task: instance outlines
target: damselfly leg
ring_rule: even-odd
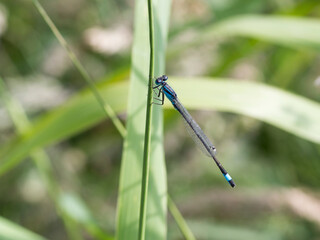
[[[165,104],[164,103],[164,92],[162,90],[163,87],[159,85],[158,86],[154,86],[153,89],[153,91],[157,97],[153,97],[153,99],[154,99],[161,102],[161,103],[152,102],[152,104],[161,105]],[[155,91],[155,89],[158,89],[158,92]],[[161,94],[161,99],[160,97]]]

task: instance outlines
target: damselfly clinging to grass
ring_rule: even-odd
[[[222,173],[231,186],[235,188],[235,184],[231,177],[223,167],[221,163],[217,160],[216,156],[216,149],[209,139],[207,137],[202,130],[189,113],[183,106],[178,99],[177,95],[173,89],[167,84],[168,76],[164,75],[155,80],[156,86],[152,89],[159,89],[158,97],[162,96],[161,97],[161,104],[165,103],[164,102],[164,94],[169,99],[174,107],[182,116],[186,122],[186,126],[190,134],[194,140],[199,146],[207,156],[212,157],[215,162]]]

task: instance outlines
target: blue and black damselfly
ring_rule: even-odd
[[[160,97],[161,105],[163,105],[164,101],[164,95],[169,99],[176,110],[181,114],[185,121],[188,131],[196,143],[205,154],[213,159],[225,178],[232,187],[235,187],[235,183],[231,177],[221,164],[216,157],[216,148],[207,137],[202,130],[189,113],[183,106],[178,99],[177,95],[173,89],[169,86],[167,82],[168,78],[165,74],[155,80],[155,85],[152,89],[159,89],[158,97]]]

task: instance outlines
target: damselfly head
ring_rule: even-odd
[[[155,84],[158,85],[164,84],[162,83],[164,82],[169,78],[165,75],[159,77],[155,80]]]

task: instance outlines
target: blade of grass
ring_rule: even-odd
[[[169,209],[177,224],[181,232],[185,238],[187,240],[194,240],[196,239],[188,226],[186,222],[181,214],[179,210],[172,200],[168,194],[168,205]]]
[[[145,0],[136,1],[135,10],[134,37],[132,53],[132,71],[129,91],[128,108],[127,135],[125,139],[121,170],[118,202],[116,238],[128,240],[132,239],[136,240],[138,235],[139,227],[139,215],[143,150],[143,144],[145,132],[145,108],[147,104],[146,94],[148,87],[148,82],[149,54],[148,23],[147,9]],[[145,238],[154,240],[166,239],[166,206],[167,202],[166,185],[166,175],[164,163],[164,157],[162,135],[162,107],[152,108],[152,121],[150,163],[150,174],[148,192],[148,197],[146,215],[146,227]],[[158,10],[154,12],[154,18],[155,42],[156,49],[155,54],[155,74],[163,74],[164,68],[164,62],[168,23],[170,8],[170,1],[166,0],[155,0],[152,5]]]
[[[4,218],[0,217],[0,239],[7,240],[43,240],[47,239],[34,233],[12,222],[11,222]]]
[[[315,143],[320,144],[320,133],[319,124],[320,108],[319,103],[312,101],[308,99],[277,88],[258,83],[239,81],[228,79],[206,78],[189,78],[188,80],[183,78],[169,77],[170,84],[174,87],[184,105],[189,109],[194,109],[215,110],[240,114],[245,115],[270,124],[283,130]],[[48,113],[38,120],[34,124],[23,136],[16,137],[12,141],[1,147],[0,152],[0,174],[7,172],[10,168],[14,167],[34,149],[58,142],[75,135],[95,125],[104,120],[104,114],[99,106],[96,105],[96,100],[90,91],[87,90],[80,93],[71,99],[64,105]],[[104,83],[100,84],[100,91],[116,112],[121,112],[125,111],[128,94],[128,85],[125,81],[120,83]],[[132,141],[139,139],[140,143],[129,145],[141,149],[142,144],[141,135],[143,130],[139,129],[139,133],[133,134]],[[162,132],[161,125],[152,128],[156,131]],[[166,102],[164,107],[171,108],[170,104]],[[152,145],[150,149],[155,150],[157,145]],[[157,113],[158,108],[152,108],[156,115]],[[133,123],[140,125],[139,119]],[[132,171],[128,165],[128,174]],[[137,93],[136,97],[142,96]],[[136,107],[135,110],[142,111]],[[157,116],[153,119],[160,119]],[[129,101],[129,104],[135,105]]]
[[[32,0],[36,8],[55,36],[63,48],[64,48],[73,64],[80,73],[90,88],[96,99],[106,115],[106,117],[110,117],[111,120],[123,138],[127,132],[125,128],[109,104],[106,103],[103,98],[99,93],[95,85],[93,80],[80,61],[73,52],[69,46],[66,41],[57,28],[44,9],[41,5],[38,0]]]
[[[149,56],[149,75],[147,97],[146,114],[145,129],[145,133],[143,157],[142,178],[141,187],[140,204],[139,223],[138,240],[145,240],[146,217],[147,201],[148,191],[149,175],[150,153],[151,131],[152,107],[153,91],[152,91],[154,72],[154,36],[153,17],[152,0],[147,0],[148,10],[149,35],[150,58]]]
[[[238,36],[251,37],[266,41],[272,42],[297,49],[298,48],[306,48],[320,50],[320,21],[317,19],[293,17],[263,16],[255,15],[248,15],[244,16],[236,17],[226,20],[204,30],[206,36]]]
[[[93,217],[91,213],[83,201],[75,194],[74,193],[62,192],[59,197],[59,205],[62,210],[75,222],[80,225],[90,234],[91,234],[94,239],[105,240],[110,240],[115,239],[109,234],[108,234],[100,228]]]
[[[170,45],[168,51],[170,57],[180,53],[188,48],[197,46],[205,42],[217,40],[228,37],[247,37],[269,42],[275,44],[277,44],[297,50],[301,49],[305,50],[306,49],[311,51],[320,49],[320,20],[314,18],[292,17],[273,16],[253,15],[242,15],[240,16],[226,19],[217,23],[215,21],[207,27],[203,27],[195,33],[198,35],[193,40],[183,44],[179,43]]]
[[[232,112],[249,116],[272,125],[286,131],[315,143],[320,143],[320,104],[300,96],[267,85],[249,82],[242,82],[223,79],[204,78],[180,78],[172,77],[169,84],[173,86],[184,105],[191,109],[202,109]],[[195,91],[195,85],[197,86]]]
[[[102,111],[100,106],[96,104],[96,99],[89,90],[80,93],[70,101],[64,105],[54,114],[48,114],[46,118],[35,124],[35,126],[30,129],[21,136],[9,143],[1,149],[0,154],[1,163],[0,166],[0,175],[6,172],[17,164],[30,153],[30,151],[34,150],[40,142],[41,147],[51,143],[57,142],[57,139],[64,139],[71,134],[74,134],[88,128],[88,127],[93,125],[97,119],[103,120],[106,114]],[[125,99],[119,97],[113,93],[118,93],[123,96],[125,96],[126,92],[120,93],[126,90],[126,88],[120,88],[123,83],[114,88],[110,86],[110,88],[107,87],[101,92],[107,101],[111,104],[120,112],[125,109]],[[15,145],[20,145],[20,150],[16,151],[9,151]],[[53,128],[47,128],[50,124]],[[64,130],[60,131],[62,126]],[[114,98],[110,98],[111,95]]]

